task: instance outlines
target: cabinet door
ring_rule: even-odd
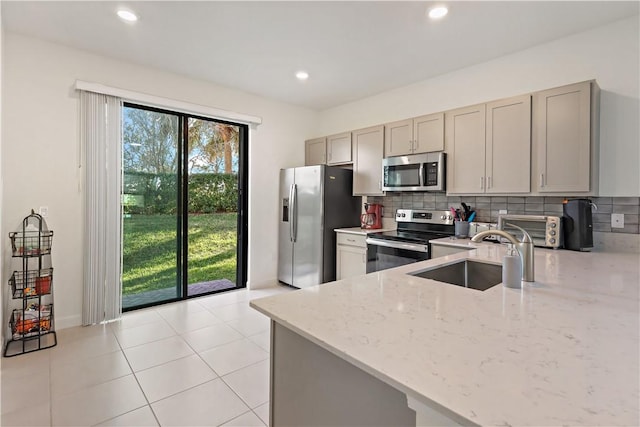
[[[339,280],[360,275],[366,274],[366,249],[352,246],[338,245],[336,253],[336,280]]]
[[[531,127],[531,95],[526,95],[504,100],[488,103],[486,109],[486,193],[530,193]]]
[[[324,164],[326,163],[326,138],[318,138],[305,141],[305,166]]]
[[[384,156],[388,157],[412,154],[413,127],[413,121],[410,119],[391,123],[385,125],[385,139]]]
[[[350,163],[352,162],[352,145],[351,132],[347,133],[344,133],[327,137],[327,164],[330,165]]]
[[[353,195],[384,195],[382,188],[382,164],[384,140],[384,126],[378,126],[355,131],[353,133]]]
[[[537,192],[585,192],[590,190],[591,133],[591,81],[534,93],[534,141],[536,160],[536,165],[534,178]]]
[[[444,113],[438,113],[415,118],[413,120],[413,153],[423,153],[444,150]]]
[[[445,129],[446,149],[448,154],[447,175],[447,193],[483,193],[485,189],[485,103],[452,111],[445,113]]]

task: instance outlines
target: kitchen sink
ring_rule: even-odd
[[[464,287],[477,290],[484,291],[502,282],[502,266],[488,263],[469,260],[468,259],[450,264],[410,273],[407,274],[419,277]]]

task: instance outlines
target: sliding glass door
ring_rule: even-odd
[[[246,208],[246,162],[247,130],[245,126],[133,105],[125,104],[123,122],[123,192],[122,196],[123,220],[123,311],[190,297],[244,287],[246,283]]]

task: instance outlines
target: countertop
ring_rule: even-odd
[[[370,229],[363,229],[359,227],[352,227],[350,228],[342,228],[336,229],[333,231],[338,232],[350,234],[365,235],[372,233],[389,231],[393,230],[392,228]]]
[[[411,276],[406,273],[467,258],[499,263],[504,253],[504,245],[485,243],[472,250],[405,266],[253,301],[250,305],[281,324],[410,396],[445,413],[464,424],[549,426],[564,425],[640,425],[639,356],[639,258],[638,254],[588,253],[535,248],[536,282],[527,284],[520,290],[496,286],[483,292]]]

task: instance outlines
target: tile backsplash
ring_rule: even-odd
[[[554,215],[561,216],[563,211],[562,203],[565,197],[549,196],[449,196],[439,193],[393,192],[381,197],[368,197],[368,202],[381,204],[385,207],[383,217],[393,218],[396,209],[403,208],[417,208],[441,210],[447,210],[450,206],[459,207],[460,203],[464,202],[477,212],[477,221],[484,222],[497,222],[499,211],[504,209],[510,214]],[[639,234],[640,197],[590,197],[598,208],[593,210],[593,216],[594,232],[605,232]],[[611,213],[624,214],[624,228],[611,228]]]

